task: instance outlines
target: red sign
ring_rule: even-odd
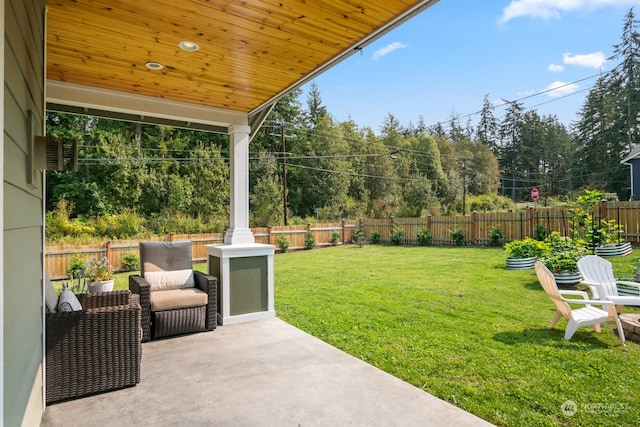
[[[533,201],[536,201],[538,199],[539,195],[538,189],[537,188],[533,188],[531,191],[531,197]]]

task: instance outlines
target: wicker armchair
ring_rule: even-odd
[[[143,342],[156,338],[188,333],[210,331],[217,327],[217,278],[192,269],[191,241],[181,241],[179,242],[139,242],[141,275],[129,275],[129,289],[140,296]]]
[[[141,310],[137,297],[130,290],[82,295],[78,297],[83,309],[79,311],[46,313],[46,403],[69,399],[135,385],[140,382],[141,340],[141,331],[140,326]]]

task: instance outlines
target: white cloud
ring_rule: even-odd
[[[594,52],[594,53],[578,55],[572,55],[568,53],[563,54],[563,60],[564,64],[571,65],[576,65],[589,68],[600,69],[607,61],[605,55],[601,52]]]
[[[532,89],[530,89],[528,90],[516,92],[519,97],[527,97],[532,95],[536,93],[536,91]]]
[[[499,23],[505,23],[512,19],[527,16],[534,18],[547,19],[559,18],[563,13],[581,9],[591,11],[610,6],[630,6],[637,5],[637,0],[512,0],[510,4],[504,8],[502,16],[498,20]]]
[[[563,71],[565,67],[562,65],[554,64],[550,64],[548,67],[548,71],[555,73],[558,73]]]
[[[373,60],[377,60],[381,58],[398,49],[405,48],[409,46],[400,42],[395,42],[381,48],[376,51],[375,52],[373,56]]]
[[[546,87],[547,95],[551,97],[559,97],[571,94],[579,90],[579,85],[572,83],[567,83],[559,81],[555,81]]]

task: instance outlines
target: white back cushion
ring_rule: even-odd
[[[56,291],[48,275],[45,275],[45,283],[44,287],[45,295],[45,303],[48,313],[55,313],[57,310],[58,300],[58,296]]]
[[[152,291],[176,289],[189,288],[193,288],[195,285],[194,277],[192,269],[187,269],[183,270],[161,271],[149,271],[145,272],[144,278],[150,285],[150,290]]]
[[[75,294],[71,291],[67,289],[68,290],[64,290],[60,296],[58,304],[58,312],[65,312],[78,311],[83,309],[78,299]]]

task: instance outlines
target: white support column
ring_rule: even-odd
[[[252,244],[256,241],[249,227],[249,139],[250,127],[245,125],[233,125],[229,127],[230,141],[230,227],[226,234],[224,243],[232,245],[241,244]]]

